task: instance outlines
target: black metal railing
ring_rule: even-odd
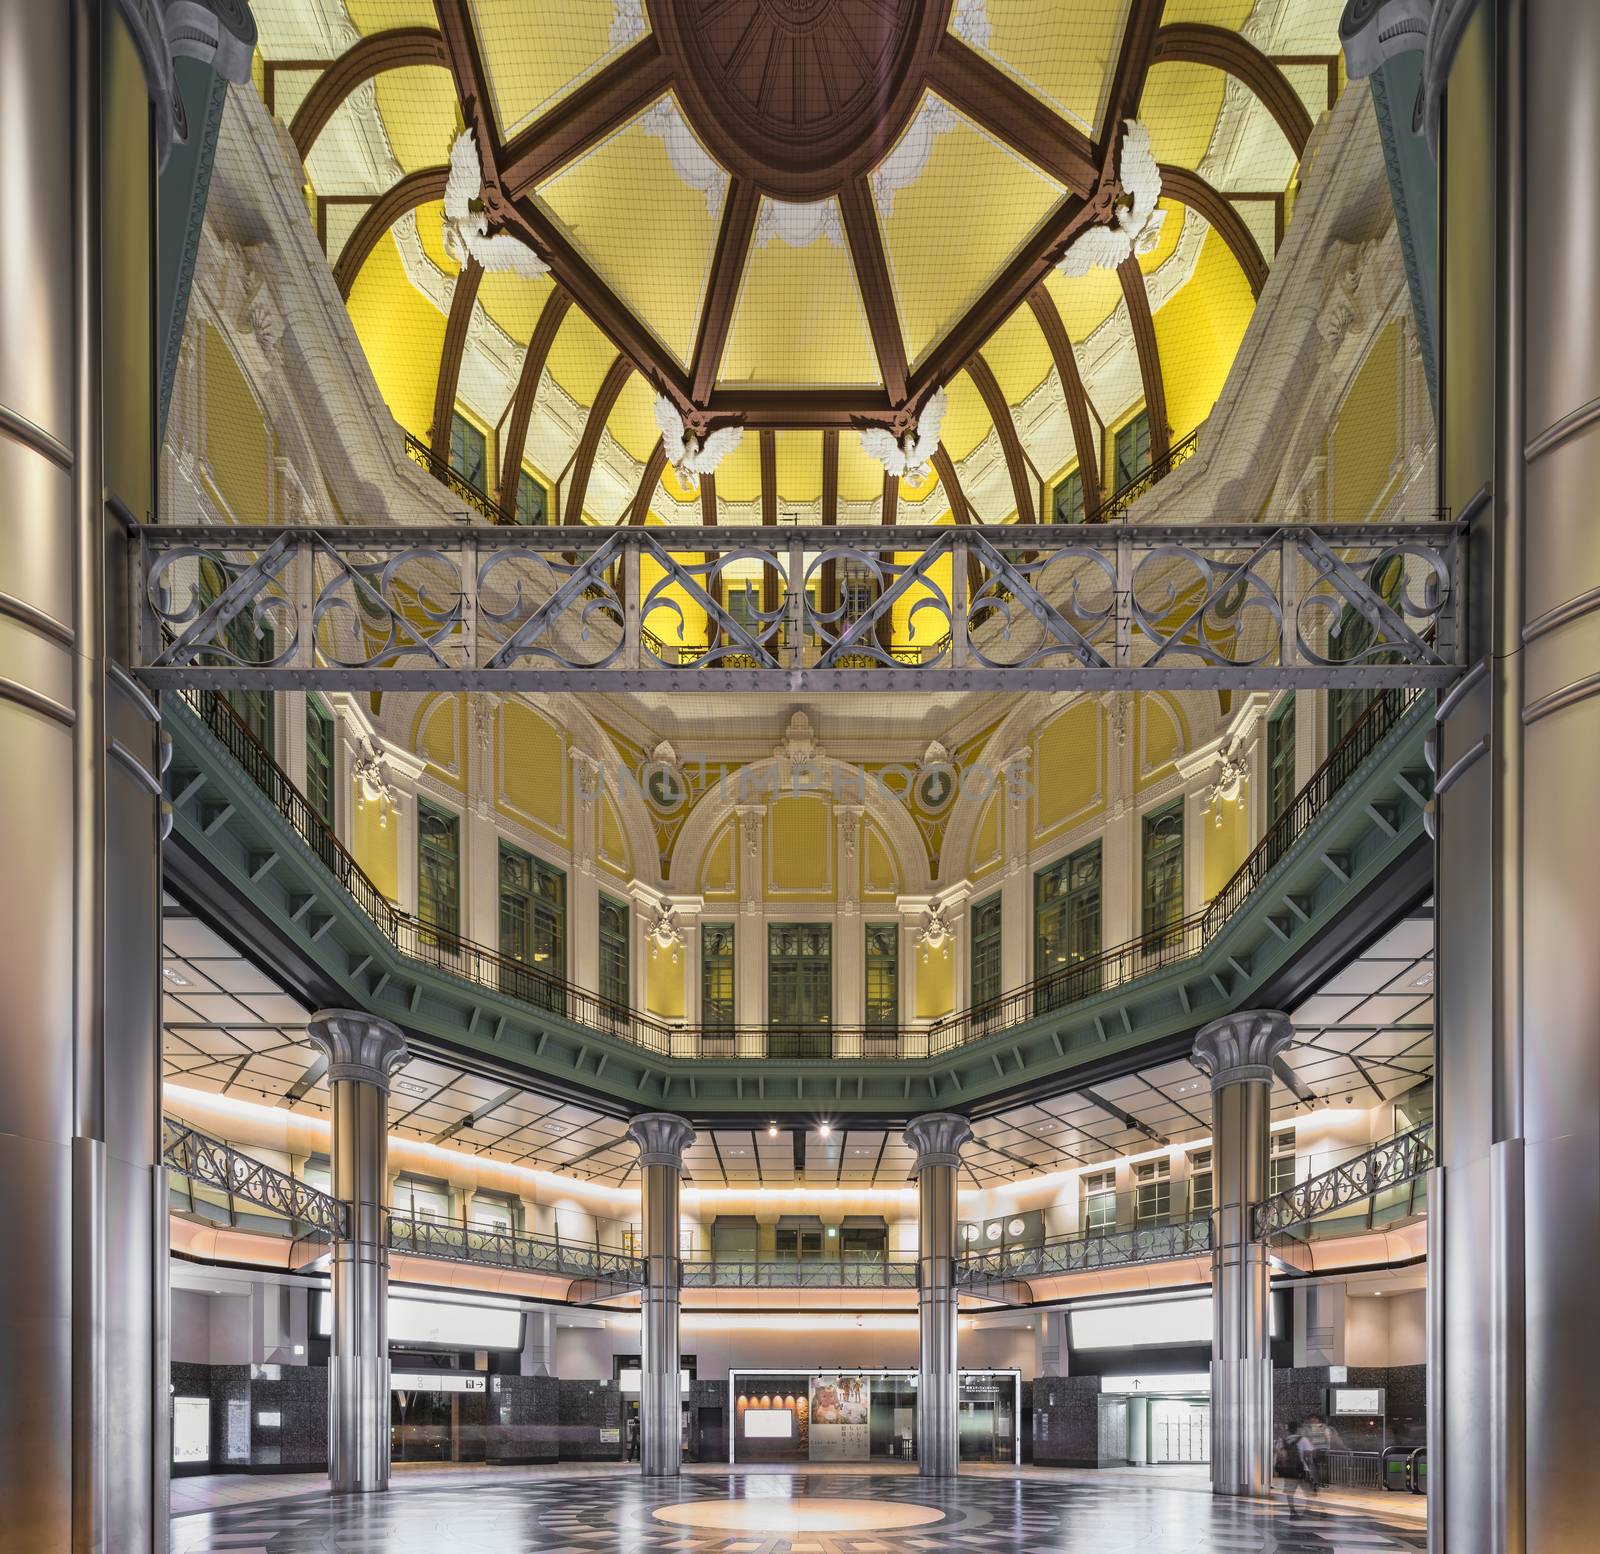
[[[449,490],[489,523],[498,526],[518,526],[517,516],[503,507],[472,482],[468,480],[418,438],[407,431],[405,435],[405,450],[408,458]]]
[[[1380,692],[1212,901],[1197,912],[1061,969],[992,1000],[984,1001],[934,1024],[928,1033],[931,1054],[937,1054],[1025,1022],[1050,1011],[1080,1002],[1202,953],[1265,878],[1322,813],[1424,692],[1404,687]]]
[[[293,1225],[312,1227],[336,1239],[344,1237],[348,1226],[348,1205],[288,1173],[248,1155],[173,1118],[162,1117],[162,1164],[195,1183],[207,1185],[279,1216]]]
[[[1354,1158],[1346,1160],[1254,1205],[1253,1212],[1253,1235],[1260,1239],[1303,1226],[1349,1205],[1414,1181],[1424,1175],[1434,1164],[1434,1125],[1428,1122],[1375,1145]]]
[[[1086,512],[1085,522],[1104,523],[1125,520],[1131,505],[1174,469],[1189,459],[1197,451],[1199,434],[1197,429],[1170,447],[1165,455],[1153,461],[1110,495],[1098,507]]]
[[[568,1238],[535,1236],[510,1231],[390,1212],[387,1218],[387,1244],[390,1252],[539,1274],[605,1281],[628,1287],[640,1286],[646,1281],[644,1260],[627,1253]]]
[[[749,1025],[699,1028],[658,1018],[601,996],[401,910],[385,896],[220,693],[190,690],[177,693],[397,951],[408,959],[666,1057],[692,1059],[775,1059],[829,1061],[927,1060],[1100,994],[1200,954],[1425,692],[1408,688],[1380,692],[1212,902],[1196,913],[926,1026],[895,1028]]]
[[[1211,1217],[1197,1216],[1189,1219],[1082,1232],[1072,1236],[1047,1240],[1034,1246],[964,1253],[956,1259],[956,1283],[967,1285],[1068,1274],[1185,1258],[1209,1253],[1212,1245]]]

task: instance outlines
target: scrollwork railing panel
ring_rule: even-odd
[[[957,1283],[967,1285],[1055,1276],[1207,1255],[1213,1246],[1210,1217],[1198,1217],[1183,1221],[1102,1231],[1013,1250],[985,1251],[965,1254],[957,1259]]]
[[[1445,685],[1461,672],[1455,627],[1458,526],[1422,522],[1348,525],[1080,525],[801,530],[620,528],[280,529],[154,527],[140,532],[141,674],[151,686],[276,689],[819,690]]]
[[[388,1250],[410,1255],[554,1276],[601,1280],[629,1286],[644,1284],[644,1262],[623,1252],[490,1228],[390,1213],[387,1222]]]
[[[171,1118],[163,1118],[162,1164],[194,1182],[212,1187],[299,1224],[309,1225],[337,1240],[347,1235],[349,1206],[289,1174]]]
[[[1256,1204],[1253,1211],[1253,1232],[1257,1240],[1300,1227],[1352,1204],[1369,1198],[1381,1192],[1416,1180],[1432,1168],[1435,1160],[1433,1123],[1426,1123],[1374,1146],[1360,1155],[1320,1173]]]

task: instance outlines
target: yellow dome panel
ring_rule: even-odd
[[[410,283],[393,234],[384,235],[358,274],[347,301],[349,316],[375,380],[393,417],[408,431],[422,439],[428,437],[446,322],[443,314]],[[437,219],[438,206],[422,208],[424,220],[430,208]]]
[[[537,200],[608,286],[684,367],[692,354],[729,181],[698,143],[669,94],[538,190]]]
[[[985,0],[978,6],[956,4],[949,29],[1049,107],[1093,137],[1096,131],[1117,59],[1128,7],[1127,0],[1099,0],[1092,6],[1045,5],[1038,0]]]
[[[879,385],[881,379],[855,271],[842,235],[842,220],[836,198],[799,207],[764,199],[745,266],[734,314],[719,370],[718,384],[731,387],[855,387]],[[801,220],[790,213],[805,213],[810,219]]]
[[[661,437],[654,415],[655,391],[643,377],[634,372],[624,385],[607,422],[607,428],[619,444],[632,458],[641,462],[647,461]]]
[[[433,0],[345,0],[345,9],[353,25],[364,35],[405,26],[438,28],[438,15]]]
[[[554,287],[554,281],[548,276],[529,278],[509,272],[488,272],[480,280],[478,301],[489,318],[511,338],[524,345],[530,340],[540,315]]]
[[[592,405],[600,386],[617,354],[614,346],[580,308],[574,307],[568,309],[552,344],[546,367],[556,383],[577,403],[586,407]]]
[[[872,174],[872,190],[908,356],[916,363],[957,323],[986,287],[1064,197],[1064,188],[930,93],[893,150]]]
[[[377,106],[391,149],[405,173],[448,164],[451,143],[458,129],[458,105],[453,79],[448,70],[432,65],[419,65],[383,72],[374,79]]]
[[[882,465],[862,448],[859,434],[853,430],[845,430],[840,434],[839,493],[842,501],[861,502],[881,498],[884,482],[884,470]]]
[[[947,384],[947,410],[941,430],[941,444],[957,463],[964,462],[988,435],[993,423],[987,407],[970,376],[962,371]]]
[[[509,139],[553,108],[649,32],[643,5],[590,3],[578,5],[529,4],[527,0],[471,0],[471,9],[496,118],[503,139]]]
[[[1049,348],[1031,308],[1024,305],[1015,310],[982,348],[982,354],[992,370],[1008,404],[1016,407],[1045,380],[1053,365]]]
[[[822,469],[823,435],[822,431],[780,430],[775,435],[777,489],[781,501],[812,503],[820,499],[822,492]]]
[[[747,432],[736,449],[723,458],[715,473],[715,489],[719,502],[744,503],[758,499],[761,490],[759,439],[757,435]]]
[[[1198,166],[1207,152],[1221,109],[1228,76],[1217,68],[1182,62],[1170,62],[1155,64],[1149,71],[1138,114],[1150,131],[1152,148],[1158,162],[1193,168]]]

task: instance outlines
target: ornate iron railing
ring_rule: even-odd
[[[1443,686],[1463,672],[1455,630],[1458,525],[1424,522],[1353,524],[939,526],[851,530],[488,527],[320,529],[156,526],[139,531],[139,676],[153,688],[627,691],[1057,690]],[[722,604],[724,580],[755,563],[773,580],[764,607],[737,617]],[[824,598],[825,568],[844,564],[869,582],[873,601],[860,613]],[[946,650],[906,664],[881,629],[902,614]],[[660,636],[666,619],[682,627],[692,612],[707,619],[707,645],[689,662]],[[1360,651],[1342,649],[1337,633],[1352,613],[1364,623]],[[241,631],[260,648],[241,652]]]
[[[381,892],[220,693],[186,689],[179,697],[220,743],[396,950],[408,959],[668,1058],[890,1062],[928,1060],[1199,955],[1424,693],[1404,689],[1380,692],[1210,905],[1198,913],[924,1027],[696,1027],[670,1022],[609,1000],[400,910]]]
[[[1152,462],[1120,487],[1095,509],[1086,513],[1086,521],[1092,523],[1107,523],[1125,520],[1131,505],[1174,469],[1189,459],[1198,448],[1198,428],[1170,447],[1166,455]]]
[[[1387,1189],[1410,1183],[1423,1175],[1435,1164],[1434,1129],[1431,1121],[1376,1145],[1364,1153],[1307,1179],[1256,1204],[1253,1211],[1253,1234],[1259,1239],[1302,1226]]]
[[[918,1282],[916,1257],[892,1256],[879,1259],[846,1257],[830,1259],[816,1258],[684,1261],[680,1279],[685,1288],[747,1288],[916,1289]]]
[[[388,1250],[415,1256],[555,1276],[597,1280],[630,1287],[643,1285],[646,1271],[642,1259],[595,1245],[391,1213],[387,1217]]]
[[[1423,692],[1399,689],[1379,693],[1207,907],[1162,928],[1103,951],[995,999],[972,1006],[936,1023],[927,1034],[931,1052],[935,1054],[1008,1028],[1052,1010],[1074,1004],[1201,954],[1259,885],[1408,712]]]
[[[406,456],[463,501],[475,512],[489,523],[498,526],[518,526],[518,519],[457,471],[445,460],[440,458],[425,444],[410,433],[405,433]]]
[[[1186,1258],[1209,1253],[1212,1245],[1211,1219],[1207,1216],[1174,1222],[1105,1230],[1048,1241],[1033,1247],[1004,1250],[986,1250],[959,1255],[956,1261],[957,1284],[968,1285],[1062,1275]]]
[[[311,1226],[337,1240],[345,1237],[348,1225],[348,1205],[279,1169],[254,1158],[175,1119],[163,1118],[162,1163],[169,1169],[197,1183],[208,1185],[301,1225]]]

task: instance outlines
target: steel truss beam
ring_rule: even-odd
[[[1464,669],[1456,627],[1460,526],[1445,522],[1348,525],[1126,525],[809,529],[607,528],[145,528],[138,534],[139,676],[151,688],[782,692],[1444,686]],[[742,619],[722,607],[729,578],[770,577],[761,609]],[[830,567],[870,582],[871,607],[854,615],[822,585]]]

